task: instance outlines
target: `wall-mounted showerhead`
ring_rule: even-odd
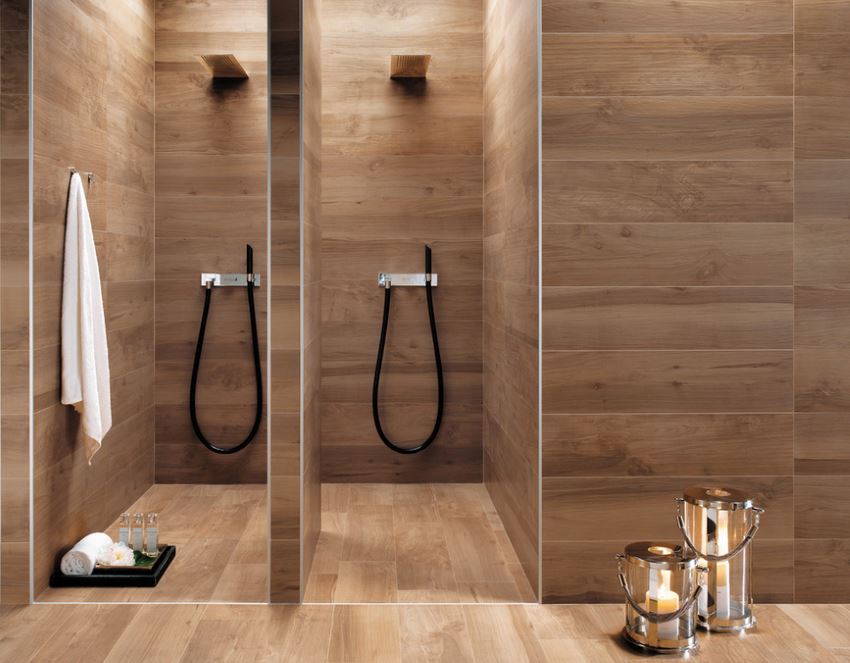
[[[431,55],[427,54],[406,54],[402,55],[391,55],[390,64],[390,78],[396,79],[403,78],[425,78],[431,59]]]
[[[247,79],[249,76],[247,72],[238,60],[234,54],[204,54],[195,56],[213,78]]]

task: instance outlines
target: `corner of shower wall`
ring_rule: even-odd
[[[30,314],[29,260],[30,182],[30,27],[29,4],[26,0],[0,0],[0,81],[0,106],[2,110],[0,129],[0,300],[0,452],[0,524],[0,604],[24,604],[30,602],[30,456],[29,452],[30,410]]]
[[[484,481],[532,587],[539,593],[540,548],[539,345],[539,147],[538,76],[538,3],[507,0],[484,0],[484,156],[483,265]]]
[[[321,0],[304,0],[302,27],[302,143],[301,147],[302,189],[302,229],[303,245],[302,300],[303,304],[302,381],[303,396],[302,401],[302,456],[302,596],[311,567],[321,528],[321,314],[322,310],[321,293],[321,144],[322,140],[321,103]]]
[[[34,598],[46,588],[58,551],[88,533],[105,527],[152,485],[154,470],[154,175],[154,1],[116,2],[107,13],[93,3],[34,3],[32,21],[33,79],[32,316],[33,410],[32,478],[34,495],[32,545]],[[65,219],[70,167],[95,174],[86,189],[101,277],[109,348],[113,426],[90,467],[79,438],[79,421],[72,409],[60,402],[60,328]]]
[[[271,443],[269,475],[271,535],[270,546],[270,601],[274,603],[299,603],[319,530],[320,498],[318,479],[318,341],[316,318],[319,314],[318,216],[316,212],[319,193],[318,146],[320,142],[319,96],[318,3],[308,0],[269,0],[270,97],[270,196],[271,296],[270,389]]]

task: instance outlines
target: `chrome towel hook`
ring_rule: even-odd
[[[96,177],[94,172],[88,171],[80,171],[72,166],[68,168],[72,174],[75,173],[86,176],[89,186],[90,186],[96,181]]]

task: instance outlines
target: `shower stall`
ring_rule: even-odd
[[[31,218],[31,599],[42,602],[494,602],[538,600],[537,274],[537,61],[510,55],[537,38],[534,3],[517,12],[501,0],[426,3],[397,13],[369,0],[214,0],[205,3],[134,0],[54,3],[35,1],[29,17],[32,197]],[[99,270],[109,359],[112,427],[88,464],[78,414],[60,399],[66,201],[71,170],[82,172]],[[85,534],[102,531],[117,539],[121,514],[157,513],[160,543],[176,546],[176,555],[156,587],[52,587],[51,576],[61,556]],[[506,79],[522,81],[522,98],[504,94]]]

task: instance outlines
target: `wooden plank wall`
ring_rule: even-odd
[[[30,481],[29,458],[29,379],[28,342],[29,334],[28,215],[29,49],[28,45],[29,3],[24,0],[0,0],[0,262],[0,303],[0,419],[0,524],[0,603],[11,604],[27,603],[29,596],[29,497]]]
[[[508,0],[486,0],[484,4],[484,139],[483,280],[484,322],[483,327],[484,481],[532,586],[537,589],[539,565],[539,496],[538,373],[539,354],[538,203],[538,70],[537,53],[538,15],[536,2],[512,2]]]
[[[306,585],[321,527],[321,274],[321,143],[322,137],[321,22],[321,0],[309,0],[304,3],[302,84],[303,88],[302,152],[303,190],[302,215],[304,269],[302,276],[304,320],[304,341],[302,349],[303,430],[302,511],[302,588]]]
[[[195,437],[188,414],[189,385],[204,295],[198,281],[201,272],[244,272],[246,243],[253,245],[255,270],[265,276],[267,260],[267,5],[266,0],[214,0],[202,3],[180,0],[156,3],[156,479],[157,483],[266,483],[267,450],[265,421],[251,445],[236,455],[211,454]],[[208,438],[227,447],[243,439],[254,421],[255,388],[248,307],[244,289],[222,288],[214,291],[197,391],[198,417]],[[196,54],[234,53],[249,73],[250,79],[212,79],[195,58]],[[255,293],[265,377],[267,289],[263,287]]]
[[[363,0],[324,0],[322,7],[323,54],[322,219],[322,478],[329,481],[374,482],[478,482],[482,476],[482,339],[482,3],[478,0],[399,0],[385,4]],[[371,412],[371,390],[384,296],[376,281],[379,272],[422,272],[425,242],[433,245],[433,267],[441,279],[434,295],[446,380],[446,411],[439,438],[426,453],[403,457],[385,448],[375,432]],[[392,317],[381,389],[382,412],[389,435],[405,445],[424,438],[431,430],[435,409],[434,364],[423,289],[401,289],[394,292]],[[426,53],[433,55],[427,81],[390,81],[387,71],[392,54]]]
[[[842,602],[850,595],[850,481],[848,433],[850,421],[850,341],[850,263],[847,248],[850,243],[850,140],[850,1],[795,0],[795,297],[795,599],[800,602]]]
[[[791,0],[585,2],[546,0],[542,12],[543,416],[543,599],[550,602],[621,601],[612,557],[628,540],[677,537],[672,500],[688,483],[718,481],[751,489],[768,510],[756,544],[755,587],[757,601],[791,601],[794,597],[794,372],[793,45]],[[820,355],[809,362],[812,392],[838,378],[841,365]],[[835,132],[820,138],[833,149],[842,142],[843,117],[819,105]],[[801,523],[798,496],[796,533],[810,526]],[[801,149],[798,106],[798,157]]]
[[[34,248],[33,281],[35,522],[34,526],[35,594],[45,588],[57,555],[85,534],[104,528],[153,483],[154,446],[154,277],[154,0],[130,0],[119,3],[35,3],[34,14]],[[65,217],[70,165],[96,174],[96,182],[87,189],[105,302],[110,360],[113,426],[90,467],[86,464],[77,415],[60,401],[60,319]]]
[[[316,346],[310,342],[309,321],[319,317],[307,300],[316,294],[315,277],[307,278],[308,268],[317,262],[309,251],[304,253],[304,344],[301,335],[302,266],[301,262],[300,153],[304,150],[304,240],[315,218],[307,213],[318,205],[314,168],[315,162],[308,158],[307,144],[316,144],[316,122],[307,121],[318,113],[313,97],[306,93],[302,99],[300,76],[300,0],[269,0],[271,96],[271,315],[271,384],[270,389],[271,429],[270,484],[271,532],[270,601],[275,602],[299,602],[301,594],[302,580],[301,557],[308,563],[312,546],[307,543],[316,538],[320,508],[316,501],[318,468],[315,459],[315,425],[307,414],[317,405],[307,394],[318,389],[318,360]],[[315,15],[314,2],[304,2],[304,32],[305,64],[314,60],[317,37],[308,39],[317,28],[308,29],[309,18]],[[299,107],[302,103],[304,107],[303,136]],[[304,397],[302,445],[302,388]],[[302,452],[304,456],[303,479],[301,465]],[[310,380],[310,358],[314,378]],[[301,522],[302,500],[305,522]],[[301,385],[303,363],[305,381]]]

